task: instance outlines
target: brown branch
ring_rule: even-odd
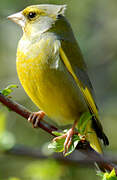
[[[79,145],[75,148],[84,154],[94,162],[96,161],[103,172],[105,168],[107,170],[110,171],[114,168],[115,168],[116,174],[117,176],[117,166],[111,163],[110,162],[110,161],[104,159],[104,157],[93,150],[88,142],[87,141],[84,145],[84,143],[78,144]],[[25,108],[9,98],[0,93],[0,102],[2,103],[13,111],[20,115],[26,119],[30,116],[31,112]],[[58,131],[58,130],[55,126],[51,125],[43,120],[39,122],[38,127],[42,129],[47,132],[53,136],[56,136],[53,133],[53,131]]]
[[[29,115],[30,116],[32,112],[31,112],[21,105],[16,102],[11,100],[11,98],[9,98],[6,96],[4,96],[1,92],[0,95],[0,102],[1,102],[11,110],[15,112],[26,119],[28,119]],[[55,131],[59,130],[58,129],[52,125],[49,124],[43,120],[44,121],[40,121],[39,125],[38,123],[38,127],[39,127],[47,132],[52,135],[55,136],[52,132]]]

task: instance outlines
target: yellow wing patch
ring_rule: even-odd
[[[94,113],[98,119],[98,113],[95,103],[91,94],[88,88],[86,87],[84,88],[82,83],[78,78],[74,72],[74,70],[73,70],[71,65],[69,61],[62,48],[60,46],[60,54],[62,59],[68,70],[71,74],[75,80],[78,86],[83,94],[84,97],[88,105],[88,106],[90,109],[93,115]]]

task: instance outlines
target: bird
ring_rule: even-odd
[[[99,115],[98,108],[96,104],[94,90],[88,75],[88,70],[78,43],[75,38],[73,31],[69,22],[65,16],[66,5],[46,4],[40,4],[38,5],[32,5],[27,7],[23,10],[17,13],[8,16],[8,18],[16,23],[21,26],[23,31],[23,35],[18,43],[16,63],[17,71],[20,81],[24,89],[28,95],[34,103],[41,111],[32,113],[28,120],[32,123],[34,127],[37,127],[38,122],[46,115],[50,118],[56,123],[60,126],[71,125],[71,127],[65,135],[66,139],[64,145],[65,151],[67,152],[72,140],[75,130],[80,118],[85,112],[89,112],[92,116],[86,127],[87,131],[92,132],[93,133],[87,133],[86,139],[89,141],[90,145],[95,151],[99,153],[103,153],[100,141],[101,139],[105,145],[109,145],[109,141],[103,130],[100,120]]]

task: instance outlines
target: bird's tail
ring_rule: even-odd
[[[99,139],[103,140],[104,145],[109,145],[109,142],[107,137],[104,133],[101,125],[99,121],[96,116],[92,116],[92,117],[91,121],[88,121],[87,126],[85,132],[86,130],[86,137],[89,142],[91,147],[97,152],[102,154],[103,152],[101,147],[100,140],[97,138],[101,138]]]
[[[92,122],[90,120],[87,124],[86,131],[85,129],[86,133],[86,138],[89,142],[91,147],[97,152],[101,154],[103,153],[100,142],[95,131],[92,126]]]

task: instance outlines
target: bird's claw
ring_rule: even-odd
[[[65,155],[68,151],[70,146],[72,143],[72,138],[75,133],[73,128],[71,128],[68,132],[60,136],[54,138],[53,141],[56,141],[60,139],[65,138],[64,146],[64,150],[63,154]]]
[[[66,134],[66,138],[64,144],[64,153],[63,151],[64,155],[68,152],[68,150],[69,148],[72,143],[72,140],[73,136],[75,133],[73,128],[71,128]]]
[[[40,126],[38,126],[40,121],[41,120],[42,120],[45,115],[46,114],[42,111],[38,111],[40,112],[35,112],[31,113],[28,119],[28,122],[32,123],[33,127],[36,128]]]

